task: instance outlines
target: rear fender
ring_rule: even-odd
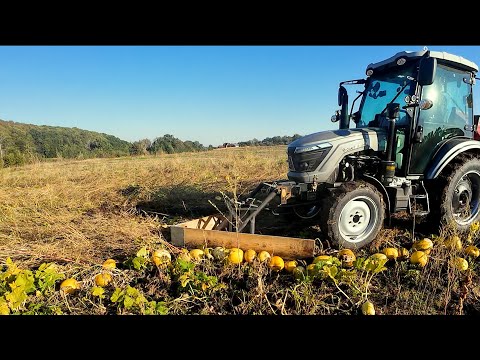
[[[427,166],[424,177],[426,179],[435,179],[449,163],[463,153],[469,153],[480,154],[480,141],[469,139],[471,138],[454,138],[445,142],[435,153],[432,159]]]

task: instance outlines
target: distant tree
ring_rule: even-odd
[[[301,135],[297,134],[296,134],[292,136],[278,136],[268,137],[262,140],[261,141],[255,138],[251,140],[240,142],[237,144],[241,147],[246,146],[264,146],[283,145],[287,145],[301,137]]]
[[[0,136],[1,140],[0,157],[0,167],[3,159],[3,166],[17,165],[34,161],[44,158],[53,158],[57,157],[70,158],[81,158],[115,156],[123,156],[129,154],[130,143],[120,139],[114,136],[100,133],[73,128],[46,126],[39,126],[0,120]]]
[[[130,154],[133,155],[145,155],[149,154],[150,149],[152,145],[152,142],[148,139],[144,139],[133,142],[130,148]]]

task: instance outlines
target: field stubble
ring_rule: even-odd
[[[285,179],[287,170],[285,146],[254,148],[237,148],[204,152],[154,156],[37,163],[21,167],[7,168],[0,170],[0,182],[3,190],[0,194],[0,262],[5,264],[8,256],[24,268],[34,268],[45,262],[54,262],[65,267],[65,274],[83,274],[84,285],[93,284],[93,277],[105,258],[113,258],[120,262],[134,256],[142,246],[164,246],[174,254],[180,253],[164,240],[165,225],[213,213],[217,211],[209,202],[223,193],[244,193],[260,182]],[[347,270],[332,273],[329,267],[322,270],[328,282],[310,281],[295,283],[288,274],[282,275],[271,271],[262,264],[251,266],[244,264],[235,268],[210,267],[207,262],[199,265],[202,271],[194,273],[192,269],[175,270],[169,275],[161,271],[146,273],[142,281],[136,280],[133,269],[113,273],[113,283],[140,298],[139,291],[126,288],[127,284],[143,283],[141,291],[149,298],[166,299],[155,312],[177,314],[359,314],[361,302],[368,298],[375,303],[377,314],[447,314],[478,313],[480,292],[476,262],[470,261],[468,272],[461,272],[451,265],[449,259],[462,254],[462,250],[448,250],[441,243],[456,232],[448,228],[433,239],[435,246],[424,269],[413,268],[408,261],[391,263],[367,271],[358,264],[357,276]],[[359,251],[356,255],[365,257],[388,246],[411,248],[413,241],[410,231],[411,220],[399,216],[393,228],[385,229],[369,249]],[[56,294],[49,299],[54,304],[61,304],[64,312],[101,314],[113,311],[129,313],[123,308],[108,308],[87,297],[80,301],[70,303]],[[197,274],[191,280],[216,289],[217,295],[207,295],[208,291],[182,292],[180,297],[172,297],[179,285],[174,282],[176,270],[182,276]],[[293,235],[315,238],[317,233],[314,227]],[[226,280],[226,289],[207,283]],[[122,300],[126,293],[109,294]],[[469,239],[476,244],[478,231]],[[335,254],[335,248],[322,251]]]

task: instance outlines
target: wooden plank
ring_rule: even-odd
[[[313,257],[315,240],[309,239],[305,239],[265,235],[231,232],[172,226],[171,229],[171,235],[172,243],[177,246],[194,247],[199,247],[206,246],[211,247],[222,246],[226,248],[238,247],[244,250],[252,249],[258,252],[263,250],[267,251],[273,255],[278,255],[286,259],[297,259]]]

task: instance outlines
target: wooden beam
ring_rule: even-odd
[[[263,250],[286,259],[297,259],[313,257],[315,241],[311,239],[302,239],[298,238],[274,236],[232,232],[213,230],[213,228],[218,222],[213,218],[207,217],[172,226],[171,227],[171,240],[173,245],[181,247],[200,247],[204,246],[211,247],[221,246],[227,248],[237,247],[245,250],[252,249],[258,252]]]

